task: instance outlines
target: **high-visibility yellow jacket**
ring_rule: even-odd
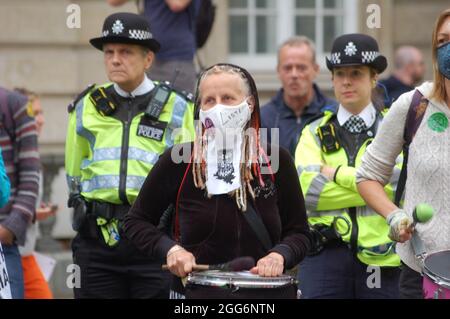
[[[335,227],[342,236],[343,241],[347,243],[357,242],[357,256],[361,262],[369,265],[388,266],[400,266],[400,259],[394,252],[393,243],[388,237],[388,226],[384,218],[367,206],[357,190],[356,179],[356,170],[361,164],[361,160],[366,148],[373,138],[369,138],[362,144],[352,164],[344,147],[342,147],[336,151],[327,153],[322,150],[317,127],[325,125],[337,115],[327,111],[324,116],[314,121],[305,127],[296,149],[295,160],[308,214],[308,220],[311,225],[322,224],[330,226],[336,220]],[[401,168],[402,158],[399,157],[390,182],[384,189],[392,200],[394,194]],[[330,166],[336,168],[340,166],[335,178],[335,182],[320,173],[323,165]],[[382,121],[380,116],[377,121]]]
[[[129,120],[122,121],[112,116],[105,116],[99,113],[88,97],[96,89],[92,87],[76,104],[74,110],[70,113],[65,150],[65,165],[69,186],[75,181],[80,184],[81,194],[88,202],[94,200],[116,204],[133,204],[146,177],[162,153],[168,148],[176,144],[192,141],[195,133],[194,126],[194,108],[193,103],[173,90],[159,118],[160,122],[168,122],[161,141],[137,135],[139,124],[144,115],[144,109],[132,118],[130,109],[128,112]],[[112,83],[102,85],[106,90]],[[172,134],[177,132],[182,127],[182,134]],[[128,107],[121,105],[117,107]]]

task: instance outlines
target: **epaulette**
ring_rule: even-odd
[[[191,93],[187,92],[183,90],[176,89],[169,81],[160,82],[158,81],[154,81],[155,85],[157,85],[160,83],[170,88],[170,90],[187,101],[188,102],[194,102],[194,95]]]
[[[179,91],[175,89],[173,91],[178,95],[185,99],[188,102],[194,102],[194,95],[183,90],[184,91]]]
[[[94,88],[96,84],[95,83],[90,85],[77,96],[68,106],[68,112],[71,113],[75,108],[77,104],[88,92]]]

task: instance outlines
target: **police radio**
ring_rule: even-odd
[[[161,113],[170,96],[172,89],[168,86],[168,82],[164,82],[166,83],[161,83],[156,86],[155,91],[146,109],[145,114],[155,120],[158,120]]]
[[[322,149],[324,153],[331,153],[336,151],[340,149],[340,147],[341,147],[336,135],[336,131],[334,125],[330,123],[324,126],[318,127],[318,134]]]

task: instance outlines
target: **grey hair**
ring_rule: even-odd
[[[395,69],[398,70],[403,68],[414,61],[415,59],[415,54],[421,54],[420,50],[413,46],[401,46],[395,51],[394,62]]]
[[[301,35],[303,36],[294,36],[289,38],[280,45],[278,49],[278,64],[280,60],[280,53],[283,48],[287,46],[292,47],[298,47],[304,45],[308,46],[310,49],[312,53],[312,62],[317,65],[316,56],[316,48],[314,43],[311,39],[306,36]]]
[[[152,52],[150,48],[143,46],[141,46],[143,56],[145,57],[150,52]]]

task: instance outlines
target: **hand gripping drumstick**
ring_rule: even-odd
[[[249,270],[255,266],[255,262],[254,258],[248,256],[246,257],[239,257],[230,261],[226,263],[219,264],[213,265],[205,265],[199,264],[193,266],[193,270],[196,271],[216,270],[225,271],[240,271]],[[161,266],[163,270],[168,270],[167,264]]]

